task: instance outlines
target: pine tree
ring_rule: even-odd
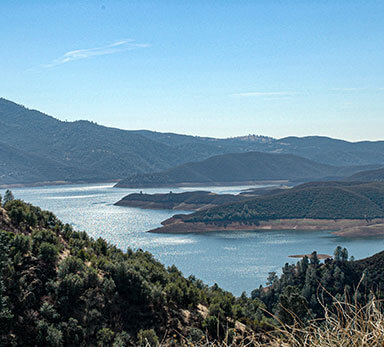
[[[5,192],[3,204],[4,205],[9,202],[13,200],[14,200],[14,196],[12,192],[13,191],[8,190]]]

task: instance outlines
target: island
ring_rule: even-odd
[[[280,190],[275,193],[250,198],[244,201],[235,202],[198,211],[191,214],[179,214],[162,222],[162,226],[149,232],[168,233],[180,233],[205,232],[227,230],[227,231],[246,230],[254,231],[261,230],[329,230],[340,236],[353,237],[377,236],[384,235],[384,182],[365,183],[357,182],[315,182],[303,184],[290,189]]]

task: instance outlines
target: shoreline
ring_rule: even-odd
[[[227,225],[216,225],[212,223],[206,224],[202,222],[192,223],[184,222],[179,218],[172,217],[162,222],[162,226],[148,231],[153,233],[176,234],[201,233],[223,231],[256,231],[254,232],[263,231],[330,231],[336,236],[351,238],[374,236],[384,236],[384,218],[379,218],[368,221],[359,219],[342,219],[338,220],[320,219],[285,219],[265,221],[260,221],[258,225],[247,225],[237,222],[228,223]]]
[[[168,207],[162,203],[151,202],[133,201],[123,201],[121,200],[113,204],[116,206],[138,208],[146,210],[156,210],[179,211],[200,211],[198,210],[219,206],[212,204],[193,204],[181,203],[176,205],[172,207]]]
[[[114,183],[119,181],[115,179],[116,180],[106,180],[84,181],[48,181],[40,182],[26,183],[22,183],[4,184],[0,185],[0,189],[24,188],[33,187],[55,186],[62,185],[84,185],[89,184],[110,183]]]
[[[185,182],[175,183],[153,184],[125,184],[119,185],[119,182],[113,187],[120,188],[132,188],[132,189],[136,188],[140,189],[141,188],[181,188],[186,187],[184,188],[192,187],[190,188],[199,187],[222,187],[245,186],[255,185],[276,184],[286,184],[291,182],[288,180],[258,180],[256,181],[244,181],[222,182]]]

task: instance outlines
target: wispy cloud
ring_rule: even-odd
[[[65,54],[58,58],[53,60],[51,63],[41,65],[40,68],[51,68],[60,65],[68,63],[73,61],[86,59],[97,56],[109,55],[125,51],[133,50],[137,49],[150,47],[150,44],[142,43],[138,43],[131,39],[127,39],[114,42],[108,45],[94,48],[82,49],[75,50],[66,52]]]
[[[360,87],[349,87],[345,88],[344,87],[340,88],[332,88],[333,91],[337,91],[350,92],[366,90],[368,88]]]
[[[272,96],[276,97],[278,96],[283,97],[287,97],[302,94],[298,92],[281,91],[275,92],[265,92],[257,91],[255,92],[248,92],[236,93],[232,94],[232,96],[245,97],[265,97]]]

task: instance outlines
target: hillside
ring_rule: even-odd
[[[178,146],[184,146],[186,148],[193,143],[207,143],[222,148],[225,153],[251,151],[292,154],[318,162],[331,165],[338,166],[370,165],[375,164],[384,164],[384,141],[377,141],[373,142],[369,141],[352,142],[320,136],[295,137],[293,136],[278,139],[262,136],[250,135],[224,139],[203,138],[173,134],[168,134],[146,131],[137,131],[142,135],[149,138],[166,144],[171,143]]]
[[[352,181],[372,182],[379,182],[384,181],[384,169],[378,169],[374,170],[371,170],[359,172],[347,178],[347,180]]]
[[[119,182],[115,187],[150,187],[188,185],[211,184],[237,184],[268,180],[307,180],[331,177],[342,177],[349,173],[363,170],[363,167],[337,167],[318,163],[311,160],[288,154],[276,154],[257,152],[248,152],[244,153],[234,153],[221,155],[212,157],[200,162],[194,162],[181,165],[158,173],[133,175]]]
[[[273,272],[267,279],[268,287],[255,289],[250,298],[245,295],[236,298],[216,285],[209,287],[193,276],[186,278],[173,266],[167,269],[153,258],[150,253],[128,249],[125,253],[100,238],[95,241],[84,232],[78,232],[58,220],[52,213],[18,200],[12,200],[0,209],[0,344],[6,346],[11,345],[34,346],[157,346],[161,340],[163,346],[195,345],[200,346],[242,345],[246,342],[256,346],[270,345],[274,340],[286,343],[289,336],[280,333],[279,325],[291,325],[295,316],[306,326],[311,323],[311,319],[324,318],[324,303],[331,311],[335,306],[335,300],[344,300],[355,295],[356,287],[358,291],[354,303],[364,304],[369,298],[364,294],[372,291],[378,295],[383,292],[383,252],[359,261],[349,261],[347,251],[337,247],[333,258],[320,263],[315,251],[309,258],[305,257],[295,265],[285,265],[280,278]],[[319,292],[319,283],[323,285],[322,305],[315,294]],[[274,314],[277,320],[273,320],[266,310]],[[365,281],[359,282],[364,272]]]
[[[278,140],[266,137],[250,136],[222,139],[154,132],[145,130],[130,131],[104,127],[88,121],[64,122],[38,111],[32,110],[0,97],[0,111],[1,147],[9,149],[7,162],[0,160],[3,167],[0,178],[0,184],[26,183],[63,180],[71,181],[88,180],[108,180],[124,178],[134,174],[157,172],[192,161],[200,161],[219,154],[255,151],[277,153],[289,153],[330,165],[342,166],[359,165],[375,165],[384,163],[384,142],[362,142],[354,143],[322,137],[309,137],[301,138],[291,137]],[[25,164],[19,155],[12,156],[13,151],[21,152],[35,159],[27,165],[31,172],[25,171]]]
[[[319,162],[337,166],[366,165],[379,163],[384,164],[384,141],[369,142],[371,141],[352,142],[320,136],[309,136],[307,137],[289,137],[277,140],[273,144],[274,150],[280,153],[290,153]]]
[[[155,346],[161,341],[167,345],[192,345],[208,339],[223,339],[229,331],[235,327],[246,334],[250,329],[236,320],[246,320],[250,328],[271,328],[269,321],[258,308],[264,305],[258,300],[236,298],[216,285],[210,288],[194,277],[185,278],[174,265],[167,269],[152,257],[150,253],[128,249],[125,253],[100,238],[95,241],[84,232],[78,232],[58,220],[52,213],[18,200],[13,200],[0,207],[0,345],[5,346]]]
[[[240,202],[195,213],[186,219],[187,221],[232,220],[258,220],[281,219],[300,218],[323,219],[365,219],[384,218],[384,184],[378,183],[368,184],[363,184],[357,183],[347,184],[336,182],[322,182],[314,183],[304,184],[278,194],[256,198],[245,202]]]
[[[164,222],[162,227],[152,231],[159,232],[178,232],[228,229],[232,230],[279,229],[290,230],[294,229],[321,230],[341,230],[355,227],[360,228],[384,223],[384,183],[355,183],[333,182],[320,182],[300,185],[292,189],[251,199],[244,202],[233,203],[204,210],[188,215],[178,215]]]
[[[12,147],[2,143],[0,143],[0,184],[13,184],[22,182],[25,183],[29,183],[49,181],[60,181],[69,180],[73,181],[84,180],[89,180],[94,176],[92,171],[64,165],[54,160],[41,157]]]
[[[114,204],[120,206],[137,207],[145,209],[160,209],[183,210],[196,210],[244,200],[249,198],[249,194],[247,195],[217,194],[205,191],[192,191],[194,192],[172,193],[172,192],[165,194],[153,194],[133,193],[126,196]]]
[[[1,175],[0,184],[25,183],[52,180],[69,180],[86,178],[92,180],[117,179],[135,173],[159,171],[192,160],[200,160],[219,153],[227,151],[207,141],[196,139],[192,137],[186,137],[187,143],[195,141],[195,145],[179,145],[171,142],[165,143],[151,139],[135,131],[129,131],[105,127],[87,121],[63,122],[38,111],[31,110],[4,99],[0,99],[0,127],[2,131],[1,141],[3,149],[7,146],[12,147],[12,151],[20,151],[34,158],[28,166],[33,174],[29,173],[25,168],[24,160],[9,153],[10,161],[4,162],[1,157],[0,162],[5,170]]]
[[[252,297],[262,300],[266,304],[268,311],[274,311],[281,321],[287,324],[294,324],[296,320],[304,321],[322,318],[324,314],[324,307],[327,307],[329,320],[334,320],[333,331],[327,331],[319,343],[308,344],[308,340],[313,342],[313,332],[306,338],[307,332],[299,334],[302,344],[298,343],[293,346],[307,345],[312,346],[337,346],[342,345],[365,346],[371,345],[378,346],[382,343],[350,343],[346,336],[356,335],[351,333],[352,320],[367,320],[367,317],[358,317],[364,310],[363,306],[368,298],[367,293],[376,295],[378,300],[382,298],[384,267],[384,251],[368,258],[359,260],[350,260],[348,250],[337,246],[332,259],[328,259],[321,263],[315,251],[308,257],[306,256],[296,264],[286,264],[282,270],[282,274],[279,278],[275,273],[270,273],[267,287],[261,287],[252,291]],[[381,315],[383,307],[379,304],[375,312]],[[321,329],[315,323],[312,327],[321,335]],[[343,319],[347,319],[344,334],[342,331]],[[323,330],[329,323],[321,320]],[[376,325],[372,330],[378,332]],[[345,343],[341,343],[342,339],[343,334]],[[346,312],[341,307],[345,305]],[[361,312],[356,315],[355,310]],[[335,305],[336,300],[339,304]],[[308,339],[310,335],[312,339]]]

